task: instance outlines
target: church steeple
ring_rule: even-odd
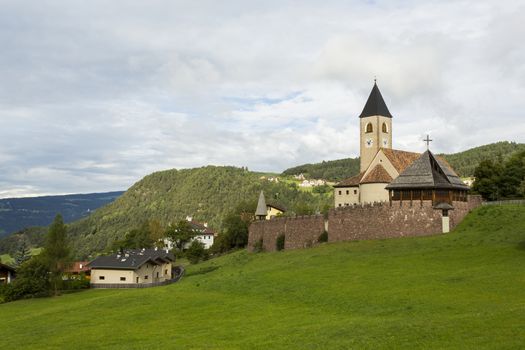
[[[370,116],[378,116],[376,115],[392,118],[392,116],[389,111],[378,87],[376,81],[374,81],[374,85],[366,103],[362,112],[358,118],[364,118]]]
[[[382,148],[392,148],[392,117],[386,105],[374,78],[374,85],[362,112],[359,117],[360,121],[360,171],[365,172],[377,153]]]

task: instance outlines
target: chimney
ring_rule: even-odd
[[[155,246],[154,250],[157,251],[158,249],[159,248]]]
[[[186,220],[189,222],[193,221],[192,220],[192,216],[186,216]]]
[[[208,228],[208,223],[206,222],[202,224],[204,225],[203,226],[207,228]]]

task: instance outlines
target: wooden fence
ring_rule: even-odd
[[[518,205],[525,205],[525,200],[518,199],[520,200],[506,200],[496,201],[482,202],[482,205],[505,205],[509,204]]]

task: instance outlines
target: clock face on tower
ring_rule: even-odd
[[[388,140],[387,139],[383,139],[382,142],[383,147],[388,147]]]
[[[368,148],[372,147],[373,143],[373,140],[371,139],[366,139],[366,147]]]

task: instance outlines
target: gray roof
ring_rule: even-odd
[[[107,256],[99,256],[87,265],[92,269],[108,269],[131,270],[136,270],[141,266],[148,262],[159,265],[171,261],[175,260],[172,254],[163,249],[127,249],[118,253]]]
[[[378,115],[386,117],[393,118],[389,111],[376,83],[374,81],[374,85],[362,112],[358,118],[363,118],[365,117]]]
[[[468,186],[464,184],[458,176],[444,160],[436,158],[428,149],[385,188],[388,189],[446,189],[469,190]]]
[[[267,206],[265,200],[264,194],[262,190],[261,190],[259,198],[258,203],[255,214],[255,216],[266,216],[267,214]]]

